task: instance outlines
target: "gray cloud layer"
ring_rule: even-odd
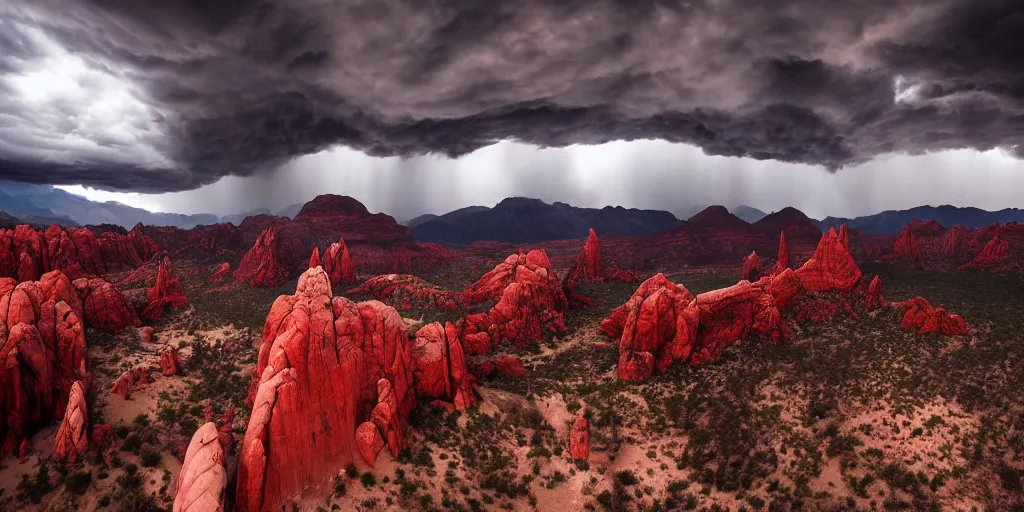
[[[659,139],[696,145],[708,154],[813,164],[836,170],[891,152],[919,153],[946,149],[1003,147],[1024,157],[1024,4],[1016,0],[592,0],[346,0],[10,0],[0,7],[0,120],[0,177],[34,182],[79,183],[101,188],[157,192],[191,189],[229,175],[245,176],[275,168],[297,157],[341,144],[375,155],[464,154],[506,138],[547,147],[635,139]],[[62,69],[55,79],[74,82],[71,89],[47,90],[39,69]]]

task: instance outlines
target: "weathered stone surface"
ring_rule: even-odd
[[[843,240],[832,228],[823,235],[812,257],[805,264],[795,271],[796,275],[804,289],[810,292],[850,292],[860,281],[862,274],[846,247],[848,243]]]
[[[699,308],[697,342],[689,361],[692,366],[719,359],[725,347],[751,336],[761,338],[774,343],[788,340],[788,328],[781,318],[781,314],[771,294],[767,292],[764,284],[741,282],[731,287],[715,290],[698,295],[694,300],[694,304]]]
[[[225,509],[225,497],[228,479],[225,467],[226,455],[219,440],[219,431],[214,423],[208,422],[201,426],[193,436],[188,446],[178,479],[172,510],[174,512],[219,512]]]
[[[231,272],[231,265],[227,262],[222,262],[217,268],[207,279],[208,283],[217,284],[222,283],[228,276]]]
[[[252,247],[245,255],[235,271],[234,276],[237,281],[248,283],[251,287],[270,286],[278,286],[284,284],[287,280],[287,271],[281,265],[278,259],[278,240],[276,231],[272,226],[262,231]]]
[[[761,261],[756,252],[752,252],[743,259],[742,277],[743,279],[751,282],[756,281],[761,278]]]
[[[370,466],[374,466],[378,455],[381,450],[386,444],[377,425],[370,421],[365,421],[357,427],[355,435],[357,448],[364,461]]]
[[[943,255],[954,260],[962,260],[966,255],[966,244],[967,236],[970,230],[967,226],[957,225],[951,228],[946,233],[943,238],[942,246],[943,250]]]
[[[882,288],[882,282],[879,276],[876,275],[872,280],[869,286],[866,302],[866,310],[870,311],[876,309],[884,308],[888,307],[888,303],[883,295]]]
[[[164,376],[171,376],[181,374],[181,368],[177,349],[171,348],[161,353],[160,363],[161,371]]]
[[[3,442],[2,453],[11,453],[32,434],[36,428],[66,414],[67,406],[75,381],[89,382],[89,368],[84,330],[79,317],[82,307],[66,278],[60,271],[45,273],[39,282],[23,282],[15,286],[12,279],[0,280],[0,438]]]
[[[600,323],[600,328],[609,336],[615,338],[621,338],[628,318],[631,311],[638,308],[649,296],[662,289],[668,290],[668,294],[676,301],[688,302],[693,299],[693,295],[683,286],[677,285],[666,278],[663,274],[659,273],[640,284],[638,288],[626,303],[612,311],[610,315]]]
[[[910,225],[907,225],[899,234],[894,242],[890,258],[900,260],[909,260],[920,265],[921,255],[919,244],[916,236]]]
[[[473,354],[488,353],[471,351],[469,347],[489,350],[501,343],[508,342],[520,347],[540,340],[544,330],[561,331],[565,329],[564,314],[568,306],[568,301],[550,266],[546,253],[540,249],[524,254],[512,255],[469,287],[463,295],[464,304],[472,304],[499,297],[498,303],[487,312],[468,315],[466,319],[465,344],[468,351]]]
[[[321,266],[321,262],[319,248],[314,247],[308,263],[308,268],[315,268]]]
[[[387,274],[371,278],[359,286],[348,290],[345,294],[368,294],[379,300],[388,302],[400,310],[407,310],[427,308],[436,309],[442,311],[453,311],[460,307],[460,295],[454,292],[441,289],[415,276],[406,274]]]
[[[840,225],[838,236],[844,249],[849,252],[850,248],[849,241],[849,234],[848,229],[845,223]]]
[[[527,377],[527,371],[521,362],[517,357],[509,355],[497,356],[492,360],[498,372],[506,377],[515,379]]]
[[[581,414],[576,417],[570,433],[569,453],[571,457],[575,460],[587,462],[589,460],[590,448],[590,434],[589,421]]]
[[[964,270],[972,268],[985,268],[997,266],[1006,262],[1008,257],[1009,245],[1007,241],[1001,240],[998,236],[994,236],[985,245],[980,253],[978,254],[967,263],[959,267],[959,270]]]
[[[146,385],[150,383],[149,372],[149,368],[145,366],[140,366],[131,370],[127,370],[119,377],[115,381],[110,390],[110,394],[120,395],[122,399],[127,399],[132,391],[138,386]]]
[[[332,284],[340,284],[353,282],[357,280],[357,275],[355,266],[352,260],[347,246],[343,238],[340,238],[338,242],[331,244],[324,253],[323,264],[324,269],[327,273]]]
[[[900,329],[915,330],[921,334],[936,332],[947,335],[968,335],[969,331],[967,324],[959,315],[947,313],[944,308],[935,308],[925,299],[921,297],[916,297],[910,300],[892,304],[897,308],[905,311],[900,325]]]
[[[149,303],[140,316],[150,321],[156,321],[163,317],[166,307],[173,307],[177,308],[187,306],[188,302],[179,279],[171,276],[171,259],[165,254],[161,260],[153,286],[147,291],[146,296]]]
[[[454,403],[456,410],[465,410],[477,402],[472,376],[468,372],[464,353],[459,336],[459,329],[451,323],[441,324],[436,322],[426,325],[417,331],[412,351],[416,382],[416,393],[418,397],[442,398]]]
[[[154,239],[142,232],[142,224],[137,224],[127,235],[130,241],[135,248],[138,255],[143,262],[148,261],[160,251],[158,245]]]
[[[268,314],[250,397],[254,405],[239,456],[236,509],[242,511],[276,510],[288,497],[308,487],[327,485],[334,474],[362,454],[356,434],[357,426],[367,421],[373,422],[393,451],[404,447],[404,427],[414,402],[412,365],[406,325],[395,310],[377,301],[356,304],[341,297],[331,297],[331,285],[323,268],[309,269],[300,278],[295,295],[279,297]]]
[[[113,332],[120,332],[127,328],[140,326],[141,322],[135,312],[128,304],[120,292],[110,283],[103,278],[93,277],[74,280],[73,284],[83,305],[85,323],[97,329]]]
[[[776,261],[770,274],[772,276],[780,274],[787,269],[791,268],[790,255],[788,248],[784,231],[781,231],[779,239],[779,244]]]
[[[570,286],[578,283],[590,281],[599,280],[604,277],[602,266],[600,241],[597,236],[594,230],[590,229],[588,237],[583,248],[568,270],[563,280],[563,286]]]
[[[73,464],[85,456],[89,447],[89,418],[85,395],[85,384],[81,381],[75,381],[71,388],[65,414],[60,426],[56,433],[53,456],[55,460]]]

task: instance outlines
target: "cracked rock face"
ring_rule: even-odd
[[[53,456],[55,460],[64,462],[71,465],[85,456],[89,447],[89,418],[85,395],[85,387],[83,381],[75,381],[71,388],[63,420],[55,436]]]
[[[406,324],[395,310],[375,300],[357,304],[341,297],[332,297],[328,276],[321,267],[307,270],[300,278],[295,295],[278,297],[267,316],[250,398],[253,408],[240,451],[235,507],[242,511],[259,511],[278,508],[286,498],[309,486],[327,485],[335,473],[359,456],[368,457],[366,438],[374,438],[364,422],[372,422],[392,454],[405,447],[404,428],[414,403],[413,370]]]
[[[172,511],[177,512],[204,512],[223,511],[225,494],[228,481],[225,465],[226,455],[220,441],[220,433],[214,422],[208,422],[201,426],[193,436],[188,446],[179,476]]]

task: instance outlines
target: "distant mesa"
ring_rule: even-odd
[[[324,194],[316,197],[310,201],[304,204],[298,214],[296,215],[295,220],[313,220],[318,218],[339,216],[356,217],[361,217],[371,215],[365,206],[357,200],[348,196],[344,196],[329,194]]]
[[[745,228],[750,226],[750,224],[737,216],[731,213],[724,206],[714,205],[707,208],[687,220],[687,226],[691,228]]]

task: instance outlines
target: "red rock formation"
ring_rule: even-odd
[[[965,321],[959,315],[947,313],[944,308],[933,308],[927,300],[921,297],[914,298],[900,303],[892,304],[899,309],[905,310],[900,326],[901,329],[914,330],[921,334],[933,332],[949,335],[966,335],[970,333]]]
[[[144,326],[146,327],[139,328],[137,332],[141,341],[144,343],[153,343],[155,338],[155,331],[153,327],[149,326]]]
[[[934,220],[923,220],[915,218],[909,221],[906,227],[908,229],[917,237],[928,236],[935,236],[945,231],[941,224]]]
[[[146,296],[149,303],[142,313],[142,317],[152,321],[158,321],[163,315],[166,307],[185,307],[189,303],[184,295],[184,291],[179,279],[171,276],[171,260],[165,253],[160,263],[154,284],[147,292]]]
[[[308,268],[315,268],[322,265],[321,264],[319,248],[314,247],[308,263]]]
[[[683,302],[688,303],[693,299],[693,295],[683,286],[670,282],[663,274],[659,273],[640,284],[637,290],[626,303],[612,311],[610,315],[600,323],[600,328],[609,336],[615,338],[622,338],[626,323],[631,311],[638,310],[649,297],[662,290],[675,302]]]
[[[218,284],[224,281],[231,272],[231,268],[230,264],[226,262],[222,262],[217,268],[217,270],[207,278],[207,282],[214,284]]]
[[[831,320],[839,313],[839,305],[831,301],[819,299],[812,299],[803,302],[798,305],[796,309],[796,320],[801,323],[806,322],[819,323]]]
[[[527,371],[519,359],[514,356],[508,355],[504,355],[492,359],[497,371],[505,377],[515,379],[527,377]]]
[[[761,278],[761,261],[755,252],[751,252],[743,261],[743,268],[742,273],[743,279],[751,282],[756,281]]]
[[[401,274],[387,274],[371,278],[358,287],[348,290],[345,294],[368,294],[379,300],[388,302],[401,310],[428,308],[444,311],[453,311],[460,307],[459,294],[439,288],[413,275]]]
[[[97,240],[102,260],[107,272],[137,268],[143,265],[146,261],[139,255],[137,246],[129,236],[114,232],[103,232]]]
[[[327,273],[332,284],[337,284],[353,282],[357,280],[357,275],[355,266],[351,259],[348,247],[345,243],[344,238],[340,238],[338,242],[332,244],[324,254],[323,263],[324,268]]]
[[[12,250],[17,264],[13,267],[17,270],[15,276],[19,282],[36,281],[43,272],[43,254],[45,243],[41,234],[27,225],[20,225],[15,227],[12,234]]]
[[[125,371],[114,383],[109,393],[121,396],[123,400],[128,398],[131,392],[136,386],[143,385],[150,383],[149,374],[149,367],[141,366],[133,369]]]
[[[253,287],[266,286],[278,286],[287,282],[287,273],[278,260],[278,241],[275,229],[271,227],[262,231],[252,247],[245,255],[234,273],[235,279],[239,281],[246,282]]]
[[[630,283],[636,282],[638,279],[636,273],[630,270],[621,270],[615,262],[610,262],[605,276],[607,281],[620,281]]]
[[[850,251],[849,242],[849,235],[847,227],[845,223],[840,225],[840,229],[839,230],[838,235],[842,243],[842,245],[846,251]]]
[[[802,287],[809,292],[850,292],[860,281],[862,274],[846,247],[841,236],[831,229],[823,235],[812,257],[799,269],[794,272]]]
[[[370,420],[362,423],[357,429],[356,434],[357,449],[366,462],[372,467],[375,463],[378,452],[383,446],[387,446],[393,456],[397,456],[399,451],[406,448],[407,444],[404,437],[404,419],[398,409],[398,402],[390,383],[387,379],[379,379],[378,384],[378,402],[371,413]],[[379,442],[377,436],[371,437],[368,431],[371,426],[376,429],[379,437],[383,444]]]
[[[969,230],[966,226],[960,225],[956,225],[951,228],[944,236],[942,244],[943,250],[943,255],[954,260],[962,260],[966,254],[966,241]]]
[[[467,315],[464,345],[470,354],[486,353],[496,345],[506,342],[521,346],[540,341],[543,330],[560,331],[565,330],[564,313],[568,305],[565,295],[552,270],[546,254],[543,250],[535,250],[525,254],[512,255],[469,287],[463,295],[463,303],[472,304],[499,297],[498,303],[487,312]]]
[[[75,381],[89,382],[89,369],[84,331],[80,319],[82,307],[66,278],[60,271],[45,273],[39,282],[23,282],[14,287],[11,279],[0,280],[0,384],[0,438],[3,442],[2,452],[11,452],[30,435],[35,428],[65,414],[69,398]]]
[[[142,261],[147,261],[159,252],[159,248],[156,242],[149,236],[143,233],[141,224],[137,224],[127,235],[129,240],[135,248],[138,255]]]
[[[993,267],[1002,264],[1008,260],[1009,242],[1002,240],[997,236],[993,236],[985,245],[981,252],[967,263],[959,267],[959,271],[971,268],[984,268]]]
[[[870,311],[876,309],[888,307],[888,303],[882,293],[882,283],[880,277],[876,275],[871,282],[868,289],[866,304],[866,310]]]
[[[443,326],[438,322],[426,325],[417,331],[412,352],[416,383],[416,393],[418,397],[443,398],[454,403],[454,410],[466,410],[476,402],[476,395],[474,390],[473,379],[468,372],[464,353],[459,337],[459,329],[449,322]]]
[[[780,232],[779,244],[776,262],[770,275],[773,276],[780,274],[787,269],[791,267],[789,250],[786,242],[785,231]]]
[[[575,460],[587,462],[589,460],[590,448],[590,436],[589,421],[581,414],[576,417],[571,430],[569,448],[570,456]]]
[[[89,419],[85,395],[84,383],[76,380],[71,388],[64,418],[56,434],[53,455],[55,460],[65,462],[70,465],[86,455],[89,445],[88,423]]]
[[[893,245],[892,251],[890,255],[892,259],[901,259],[910,260],[918,264],[920,263],[921,255],[918,240],[909,224],[900,232]]]
[[[161,354],[160,363],[162,374],[165,376],[170,376],[177,375],[181,373],[180,363],[177,349],[170,348]]]
[[[276,510],[287,498],[308,487],[326,485],[337,471],[353,461],[359,449],[356,426],[371,420],[382,432],[391,450],[404,446],[403,429],[414,402],[409,342],[406,325],[396,311],[375,300],[358,304],[341,297],[332,297],[328,275],[320,268],[308,270],[300,277],[295,295],[278,297],[267,317],[251,394],[253,407],[239,457],[236,509],[242,511]]]
[[[664,371],[673,360],[684,360],[689,356],[696,333],[697,313],[695,309],[683,314],[693,299],[693,295],[684,287],[670,282],[662,274],[658,274],[643,283],[625,304],[612,312],[610,316],[601,323],[602,330],[612,336],[620,339],[619,347],[620,351],[619,377],[623,380],[644,380],[650,376],[657,360],[659,371]]]
[[[208,422],[201,426],[193,436],[188,446],[178,479],[172,510],[174,512],[219,512],[225,509],[225,497],[228,479],[225,467],[226,455],[219,440],[219,431],[214,423]]]
[[[563,279],[563,286],[571,286],[581,282],[599,280],[605,277],[602,270],[601,251],[601,247],[600,242],[594,230],[590,229],[588,237],[582,250],[572,264]]]
[[[697,365],[719,359],[726,346],[751,336],[765,339],[773,343],[785,341],[788,337],[789,333],[773,296],[766,288],[766,283],[745,283],[741,282],[734,286],[700,294],[694,299],[694,303],[699,309],[696,334],[697,340],[690,359],[690,365]],[[685,360],[677,356],[676,360]]]
[[[120,292],[110,283],[101,277],[76,279],[73,284],[82,302],[85,322],[89,325],[97,329],[113,332],[120,332],[127,328],[140,326],[141,322],[133,309],[129,306]]]

